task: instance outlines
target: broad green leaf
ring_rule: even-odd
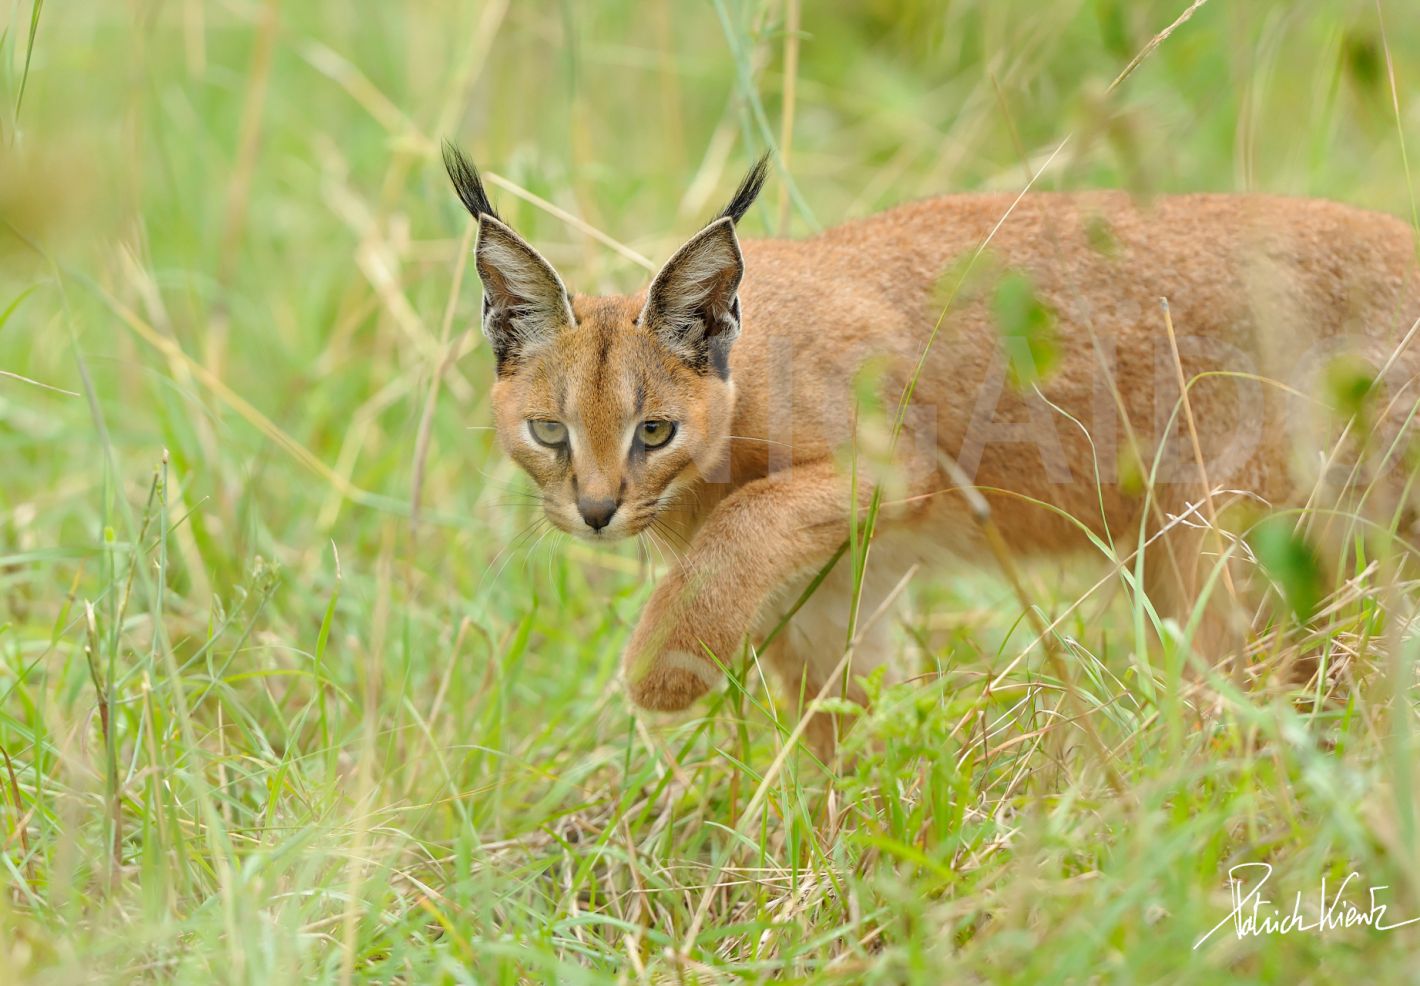
[[[1285,600],[1300,623],[1306,623],[1314,613],[1322,595],[1322,575],[1317,557],[1309,544],[1294,531],[1292,522],[1284,516],[1275,515],[1264,519],[1257,525],[1248,539],[1250,546],[1267,574],[1280,589]]]
[[[1011,271],[1004,276],[997,286],[993,306],[997,326],[1008,363],[1008,372],[1012,386],[1018,390],[1023,390],[1045,378],[1057,364],[1059,356],[1055,333],[1056,318],[1054,312],[1039,299],[1028,276],[1021,271]]]

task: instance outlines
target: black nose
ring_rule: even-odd
[[[578,508],[582,517],[589,527],[598,531],[607,526],[610,522],[618,508],[618,504],[615,500],[608,498],[597,498],[579,497],[577,503]]]

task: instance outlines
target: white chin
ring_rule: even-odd
[[[629,536],[630,532],[620,525],[606,527],[597,532],[585,526],[575,534],[580,539],[592,543],[608,543],[623,540]]]

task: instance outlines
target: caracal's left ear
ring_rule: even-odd
[[[653,279],[641,319],[673,353],[699,373],[714,372],[722,378],[729,377],[729,350],[741,331],[741,313],[738,290],[745,268],[734,225],[746,212],[761,189],[767,172],[767,158],[761,158],[746,176],[721,215],[680,248]]]
[[[567,292],[560,277],[544,257],[500,219],[489,200],[476,167],[450,143],[444,146],[445,167],[463,204],[480,223],[474,262],[484,289],[483,329],[493,348],[498,373],[506,373],[526,353],[547,342],[574,321]]]

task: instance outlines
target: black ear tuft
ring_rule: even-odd
[[[754,202],[762,189],[768,173],[769,154],[765,153],[758,160],[742,180],[733,197],[716,218],[729,218],[737,224]]]
[[[443,146],[443,160],[448,174],[461,201],[476,220],[485,214],[501,221],[501,217],[488,199],[481,177],[476,166],[459,150],[450,142],[446,140]]]

